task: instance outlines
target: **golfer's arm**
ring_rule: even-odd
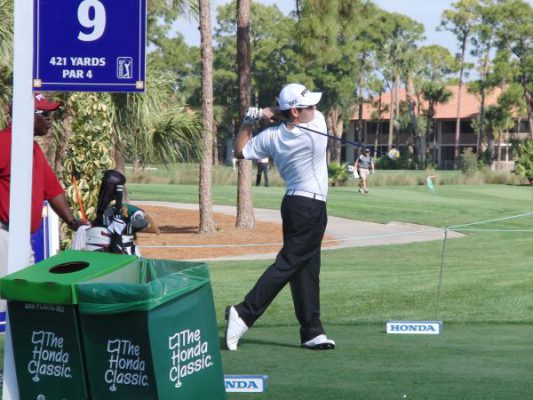
[[[236,158],[240,159],[244,159],[242,151],[245,146],[252,137],[252,125],[243,122],[236,137],[234,147],[234,154]]]
[[[243,122],[240,128],[235,140],[234,149],[234,154],[236,158],[240,159],[244,159],[244,155],[242,153],[243,149],[251,138],[253,125]],[[279,116],[279,107],[267,107],[262,109],[262,119],[272,122]]]

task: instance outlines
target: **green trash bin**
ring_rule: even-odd
[[[85,281],[116,281],[133,280],[137,278],[138,262],[136,256],[124,256],[92,252],[67,251],[0,279],[0,296],[8,301],[8,309],[16,373],[21,400],[49,399],[80,400],[89,398],[86,372],[84,366],[74,283]]]
[[[223,374],[215,312],[207,264],[201,263],[146,259],[140,258],[138,283],[80,283],[75,286],[79,302],[80,319],[91,395],[93,399],[134,399],[211,400],[226,399]]]

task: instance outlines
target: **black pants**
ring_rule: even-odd
[[[266,163],[259,163],[258,162],[257,167],[256,186],[259,186],[261,182],[261,175],[264,174],[265,180],[265,187],[269,187],[269,182],[268,175],[269,165]]]
[[[298,196],[285,196],[282,203],[281,210],[283,222],[283,247],[278,254],[274,263],[263,274],[252,289],[246,296],[243,302],[236,306],[239,315],[249,327],[259,318],[286,284],[290,283],[292,298],[296,315],[300,325],[300,334],[302,343],[324,333],[320,318],[320,301],[319,284],[321,243],[327,224],[327,216],[326,203],[321,201]]]

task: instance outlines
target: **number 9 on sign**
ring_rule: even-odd
[[[79,5],[77,14],[79,23],[85,28],[91,29],[90,33],[87,33],[80,31],[78,37],[79,40],[88,42],[98,40],[104,33],[106,25],[106,11],[104,6],[100,0],[83,0]]]

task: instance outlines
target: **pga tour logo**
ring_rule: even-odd
[[[118,57],[117,60],[117,78],[122,79],[132,79],[133,77],[133,59],[130,57]]]
[[[225,391],[231,393],[231,392],[254,393],[258,393],[265,392],[267,388],[267,382],[268,376],[262,375],[224,375]]]
[[[440,335],[442,332],[442,321],[389,321],[386,325],[386,334],[398,334],[421,335]]]

